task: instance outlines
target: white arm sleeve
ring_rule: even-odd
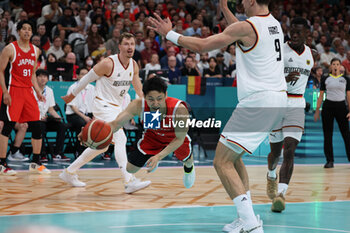
[[[75,97],[81,91],[91,82],[96,81],[99,77],[94,71],[92,68],[83,78],[81,78],[75,88],[73,89],[72,93]]]

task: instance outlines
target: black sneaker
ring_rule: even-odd
[[[332,162],[327,162],[324,166],[324,168],[333,168],[334,167],[334,163]]]

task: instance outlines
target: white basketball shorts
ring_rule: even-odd
[[[303,97],[299,98],[289,97],[288,100],[288,105],[287,109],[286,114],[280,122],[276,126],[270,134],[269,136],[269,140],[271,143],[275,143],[283,141],[287,137],[291,137],[299,141],[301,140],[304,129],[305,119],[305,100]]]
[[[237,153],[245,151],[250,154],[262,143],[276,125],[282,119],[285,114],[287,103],[287,96],[286,92],[268,91],[258,92],[243,99],[239,102],[231,117],[227,123],[221,135],[220,142],[222,143]]]

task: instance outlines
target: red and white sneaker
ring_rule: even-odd
[[[13,176],[11,175],[16,175],[17,173],[17,172],[8,166],[6,162],[5,164],[1,164],[0,167],[0,174],[4,175]]]
[[[53,160],[56,161],[69,161],[72,160],[64,155],[61,155],[59,154],[54,156],[53,155]]]
[[[44,165],[33,162],[31,162],[29,166],[29,171],[32,173],[46,174],[50,174],[52,172],[44,166]]]
[[[108,154],[104,153],[103,155],[102,153],[102,159],[105,160],[111,160],[111,156]]]

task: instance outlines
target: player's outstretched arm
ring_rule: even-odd
[[[116,118],[116,119],[107,123],[110,125],[113,132],[113,133],[117,131],[121,128],[127,123],[135,116],[140,114],[142,107],[142,100],[141,98],[133,101],[128,105],[126,109],[119,114]]]
[[[3,103],[10,106],[11,104],[11,97],[6,86],[5,82],[5,78],[4,73],[10,59],[12,59],[13,55],[13,50],[10,44],[6,46],[1,53],[0,58],[0,85],[2,90],[3,96]]]
[[[220,8],[222,12],[223,13],[225,18],[229,25],[239,21],[230,10],[228,7],[227,0],[220,0],[219,4],[220,6]]]
[[[153,29],[161,35],[166,37],[169,40],[176,44],[189,49],[193,51],[198,53],[202,53],[210,51],[221,48],[239,40],[242,41],[245,46],[250,46],[254,44],[256,40],[256,35],[251,25],[247,21],[242,21],[229,25],[222,33],[216,34],[206,38],[200,38],[180,35],[172,30],[172,24],[169,18],[165,19],[161,19],[155,12],[154,14],[155,18],[150,17],[149,19],[152,26],[148,26],[149,29]]]
[[[81,78],[79,82],[70,94],[61,97],[64,101],[67,104],[71,102],[75,97],[80,92],[90,83],[95,81],[101,77],[104,76],[110,76],[110,75],[113,71],[113,61],[109,58],[105,58],[100,62],[93,67],[83,78]]]
[[[156,167],[158,163],[158,162],[177,149],[183,144],[186,137],[188,131],[188,127],[186,123],[189,118],[189,113],[186,107],[182,104],[181,103],[176,111],[175,121],[177,126],[175,128],[175,133],[176,137],[160,152],[154,156],[153,156],[148,160],[146,164],[148,168],[148,172],[149,172],[153,171]],[[179,122],[183,122],[185,124],[183,124]]]

